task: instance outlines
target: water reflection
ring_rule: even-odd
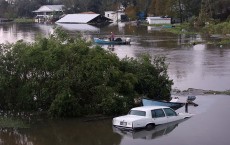
[[[107,48],[108,50],[113,51],[115,50],[115,46],[113,45],[108,45]]]
[[[37,35],[48,36],[52,30],[53,29],[53,25],[41,24],[32,24],[34,25],[29,24],[25,23],[27,24],[6,23],[8,24],[0,24],[0,43],[5,43],[9,42],[10,43],[14,43],[19,40],[22,40],[28,42],[33,42],[35,39]]]
[[[54,25],[50,24],[41,24],[37,23],[36,22],[35,27],[39,29],[39,33],[37,34],[42,34],[44,36],[45,35],[46,36],[50,36],[48,35],[53,34],[54,30]]]
[[[28,129],[7,130],[7,129],[0,131],[0,144],[15,145],[15,144],[20,145],[52,145],[50,144],[59,145],[74,145],[78,144],[83,145],[119,145],[121,140],[120,136],[112,132],[111,120],[96,121],[90,122],[85,122],[74,119],[72,120],[49,121],[46,121],[42,123],[38,123],[34,124],[32,128]]]
[[[131,45],[110,46],[106,45],[102,46],[104,48],[114,52],[119,58],[130,57],[140,57],[144,52],[152,56],[165,56],[166,60],[169,65],[168,73],[170,78],[174,80],[174,84],[173,88],[177,88],[183,90],[190,88],[206,89],[211,90],[226,90],[230,89],[230,50],[228,46],[199,44],[198,42],[206,41],[207,38],[197,35],[177,35],[166,32],[158,31],[157,29],[144,26],[137,26],[129,23],[113,23],[107,26],[97,26],[97,27],[85,24],[68,24],[63,24],[63,28],[69,33],[74,36],[80,32],[87,40],[93,40],[94,37],[109,37],[112,30],[116,37],[124,38],[131,37]],[[10,23],[6,24],[0,24],[0,43],[13,42],[22,39],[28,42],[32,42],[39,33],[48,36],[55,25],[33,24],[21,24]],[[216,39],[212,39],[208,41],[219,41]]]
[[[8,42],[11,43],[21,39],[26,40],[29,42],[30,40],[30,42],[34,40],[33,32],[31,33],[30,29],[25,29],[21,26],[19,26],[14,24],[12,25],[6,25],[0,26],[0,43],[4,43]]]
[[[229,89],[230,82],[228,81],[230,76],[230,53],[229,49],[222,49],[215,47],[213,48],[208,45],[198,44],[198,45],[187,47],[182,48],[184,49],[172,50],[167,56],[169,64],[170,62],[169,69],[169,74],[174,81],[174,87],[178,87],[180,89],[186,89],[190,87],[198,88],[203,89],[221,90],[225,90]]]
[[[158,31],[162,30],[162,27],[156,26],[147,26],[147,29],[149,33],[156,31]]]
[[[145,130],[145,129],[138,131],[128,131],[119,129],[115,127],[113,127],[113,132],[114,132],[121,135],[122,136],[128,137],[134,139],[142,139],[149,140],[158,138],[168,134],[174,130],[179,124],[180,123],[186,120],[188,119],[177,121],[162,125],[156,126],[154,129],[150,130]]]
[[[100,29],[94,26],[87,24],[69,24],[61,23],[57,23],[57,25],[62,27],[64,29],[70,31],[84,31],[95,32],[99,33],[100,31]]]

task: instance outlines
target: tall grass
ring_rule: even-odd
[[[224,34],[222,35],[230,34],[230,22],[224,22],[222,23],[216,24],[212,24],[206,25],[203,29],[204,32],[210,34]]]

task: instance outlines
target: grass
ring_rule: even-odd
[[[229,38],[225,38],[220,41],[219,44],[224,44],[222,45],[226,44],[230,44],[230,36]]]
[[[0,120],[0,128],[29,128],[29,125],[22,121],[22,120],[10,117],[2,117],[1,115]]]
[[[13,22],[20,23],[34,23],[35,22],[34,19],[28,18],[18,18],[13,20],[15,21]]]
[[[184,23],[182,24],[174,25],[174,27],[167,29],[162,29],[165,31],[170,32],[176,34],[186,34],[190,35],[197,34],[196,30],[195,32],[194,29],[190,28],[189,24],[188,23]]]

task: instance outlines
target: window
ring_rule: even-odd
[[[157,110],[153,110],[151,111],[152,115],[152,119],[153,118],[165,117],[165,115],[162,109],[155,109]]]
[[[129,115],[133,115],[142,116],[146,116],[146,112],[144,111],[135,110],[131,110],[129,113]]]
[[[171,109],[169,108],[164,108],[164,110],[167,116],[177,116],[177,113]]]

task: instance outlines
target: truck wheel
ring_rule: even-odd
[[[150,130],[154,128],[155,126],[155,124],[154,124],[150,123],[152,124],[147,124],[145,128],[147,129],[145,130]]]

